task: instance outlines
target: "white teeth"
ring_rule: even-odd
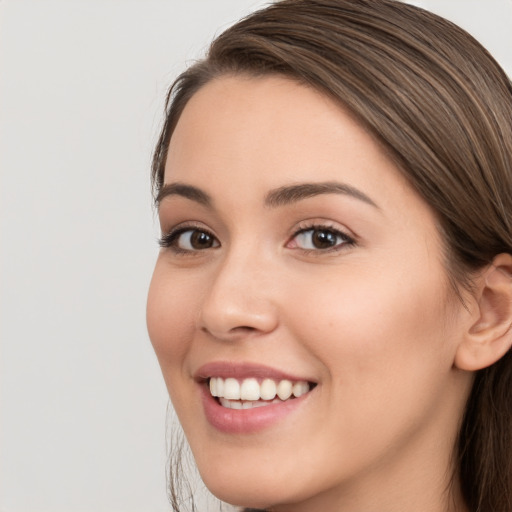
[[[219,395],[217,389],[217,378],[211,378],[209,383],[209,387],[211,395],[215,397],[218,397]]]
[[[307,382],[302,381],[294,383],[292,391],[293,395],[298,398],[299,397],[303,395],[309,391],[309,385]]]
[[[245,379],[242,383],[240,387],[240,398],[243,400],[260,400],[260,386],[257,380],[253,378],[248,378],[250,379]]]
[[[306,381],[298,381],[293,383],[289,380],[285,379],[277,382],[272,379],[264,379],[260,384],[256,378],[251,378],[245,379],[240,382],[234,378],[211,377],[209,383],[210,392],[212,396],[219,397],[220,403],[225,407],[236,409],[245,409],[262,406],[287,400],[292,396],[297,398],[305,394],[310,390],[310,384]]]
[[[216,380],[216,387],[217,395],[215,396],[223,396],[224,390],[224,380],[220,377],[214,380]]]
[[[231,401],[230,401],[232,410],[233,409],[242,409],[243,407],[242,408],[243,403],[241,401],[237,400],[233,400]]]
[[[219,378],[212,377],[210,380],[209,385],[212,396],[216,397],[223,396],[224,390],[224,381],[223,379],[219,377]]]
[[[280,381],[277,387],[277,394],[281,400],[287,400],[292,394],[292,385],[291,381],[287,380],[284,380]]]
[[[260,394],[262,399],[265,400],[271,400],[275,398],[277,391],[275,382],[271,379],[265,379],[262,383],[260,387]]]
[[[240,400],[240,384],[236,379],[232,378],[227,378],[224,382],[222,397],[232,400]]]
[[[276,402],[252,401],[247,401],[229,400],[224,398],[220,398],[219,400],[222,406],[226,408],[235,409],[249,409],[253,408],[262,407],[270,404]],[[276,400],[279,401],[281,400]]]

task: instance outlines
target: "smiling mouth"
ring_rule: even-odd
[[[317,384],[303,380],[293,382],[287,379],[277,380],[268,378],[261,380],[254,378],[248,378],[241,380],[233,378],[211,377],[207,380],[211,396],[215,398],[222,407],[230,409],[249,409],[257,407],[262,407],[277,403],[283,403],[301,397],[313,389]]]

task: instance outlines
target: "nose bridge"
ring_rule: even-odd
[[[265,256],[262,250],[254,244],[241,241],[226,250],[225,257],[221,258],[212,274],[205,291],[199,320],[201,328],[218,338],[231,339],[250,332],[270,332],[277,326],[277,310],[272,296],[271,259]]]

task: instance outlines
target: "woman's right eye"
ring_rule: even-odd
[[[175,230],[163,235],[162,236],[159,242],[160,246],[166,248],[170,248],[178,252],[195,252],[207,249],[215,248],[221,245],[215,236],[206,230],[199,228],[192,228],[188,227]]]

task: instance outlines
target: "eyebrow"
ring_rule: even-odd
[[[173,195],[181,196],[208,207],[211,207],[212,203],[211,197],[205,192],[199,188],[193,186],[180,183],[164,184],[158,193],[158,194],[155,200],[156,205],[159,205],[164,198]]]
[[[265,205],[272,207],[277,207],[296,202],[311,197],[324,194],[340,194],[350,196],[366,203],[380,210],[378,205],[368,196],[358,189],[350,185],[338,182],[321,182],[319,183],[307,183],[280,187],[268,193],[265,199]]]
[[[269,207],[274,208],[297,202],[304,199],[324,194],[337,194],[346,195],[355,198],[376,208],[380,209],[378,205],[368,196],[358,189],[350,185],[338,182],[321,182],[317,183],[304,183],[300,184],[283,186],[269,192],[265,198],[265,205]],[[162,186],[157,196],[155,201],[158,206],[165,197],[176,195],[189,199],[207,207],[212,207],[213,202],[210,196],[198,187],[181,183],[172,183]]]

